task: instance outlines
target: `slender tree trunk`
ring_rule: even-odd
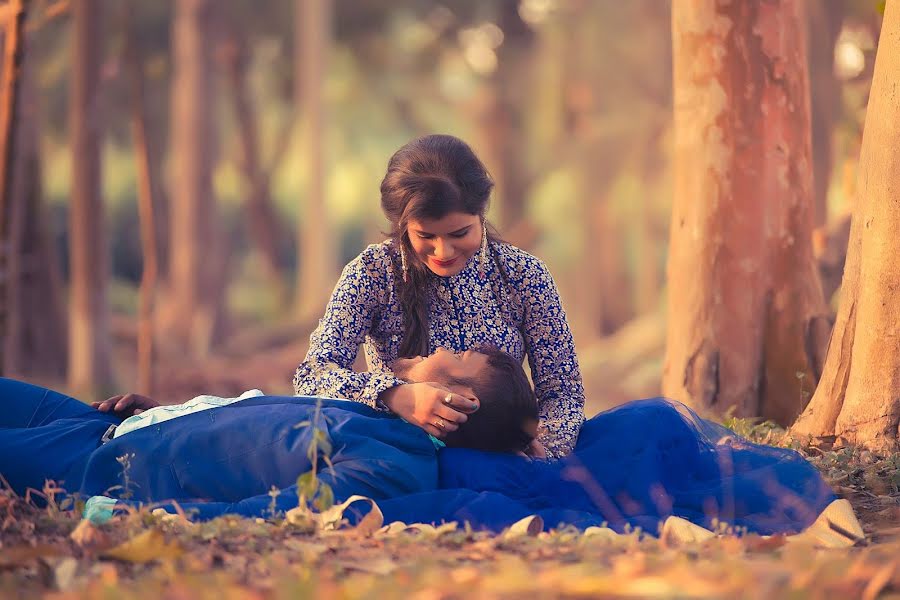
[[[835,45],[843,23],[844,0],[806,2],[809,13],[807,18],[811,98],[812,148],[814,183],[814,227],[821,227],[828,222],[827,196],[831,177],[833,157],[832,133],[841,102],[841,87],[834,73],[834,59]]]
[[[70,214],[70,286],[69,387],[80,393],[97,393],[112,387],[112,378],[107,296],[108,274],[109,265],[101,188],[101,121],[98,109],[99,73],[101,57],[103,7],[101,0],[73,0],[71,6],[74,26],[73,45],[72,89],[70,97],[70,132],[72,148],[73,184]]]
[[[278,307],[285,307],[288,301],[288,292],[279,263],[278,252],[281,231],[275,208],[272,204],[269,189],[270,171],[265,170],[262,163],[258,132],[255,121],[256,116],[247,82],[247,71],[248,51],[246,42],[237,32],[233,32],[225,44],[225,60],[231,85],[231,96],[235,116],[238,126],[242,151],[242,164],[247,189],[246,212],[250,236],[260,253],[266,278],[276,294]]]
[[[483,127],[492,148],[493,164],[492,173],[495,177],[497,188],[497,214],[500,225],[506,230],[513,230],[524,219],[529,180],[526,164],[526,145],[524,141],[525,117],[521,95],[522,90],[529,87],[535,35],[519,15],[517,2],[501,2],[499,6],[498,24],[504,35],[503,43],[497,49],[498,66],[493,76],[492,89],[489,106]]]
[[[173,56],[172,107],[172,190],[169,214],[170,220],[169,284],[162,330],[167,341],[195,356],[204,356],[221,332],[223,315],[221,299],[223,267],[227,259],[223,245],[218,235],[218,217],[212,191],[211,173],[212,169],[214,98],[212,91],[211,60],[211,42],[208,30],[213,4],[208,0],[176,0],[172,33]]]
[[[822,377],[811,402],[791,430],[797,436],[836,436],[838,443],[859,444],[880,452],[895,452],[899,449],[898,432],[900,425],[900,296],[897,292],[900,287],[900,209],[897,202],[900,185],[900,5],[897,0],[887,0],[865,122],[857,181],[857,192],[850,233],[850,240],[841,289],[841,301]]]
[[[14,312],[18,281],[17,264],[12,242],[14,213],[16,209],[14,200],[15,196],[14,167],[16,163],[15,145],[17,134],[20,76],[24,53],[24,26],[26,15],[25,4],[20,0],[11,0],[6,7],[3,59],[3,69],[0,93],[0,376],[7,372],[9,359],[8,350],[15,347],[15,342],[9,343],[9,334],[18,317]]]
[[[295,26],[297,54],[296,59],[297,73],[295,94],[301,111],[304,157],[307,162],[308,188],[300,215],[298,231],[298,276],[295,296],[298,316],[302,322],[312,321],[322,314],[337,272],[337,245],[334,232],[329,222],[325,184],[325,122],[326,118],[323,93],[331,32],[332,0],[296,0]]]
[[[787,425],[802,411],[821,372],[830,325],[812,254],[812,185],[809,102],[801,2],[797,0],[722,3],[714,0],[676,0],[673,5],[675,145],[674,199],[668,269],[669,293],[667,345],[663,378],[663,393],[698,407],[724,413],[733,406],[737,416],[761,416]]]
[[[65,377],[67,361],[67,328],[58,254],[48,227],[46,209],[42,196],[37,99],[27,59],[22,68],[19,105],[16,118],[18,122],[15,145],[17,158],[12,172],[14,194],[12,198],[13,210],[10,215],[9,245],[11,252],[9,302],[9,328],[6,343],[6,375],[13,377],[46,377],[58,380]]]
[[[144,100],[144,69],[143,60],[137,46],[130,7],[126,7],[123,19],[126,42],[126,59],[131,85],[131,127],[136,159],[138,187],[138,204],[143,265],[139,294],[136,390],[140,393],[152,395],[153,379],[154,331],[154,307],[158,276],[158,256],[154,205],[153,182],[156,173],[152,170],[150,144],[147,130]]]

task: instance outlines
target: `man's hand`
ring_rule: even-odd
[[[476,398],[469,398],[455,393],[439,383],[434,382],[402,384],[383,392],[379,397],[383,404],[396,414],[405,420],[420,427],[428,433],[441,439],[449,432],[456,431],[461,423],[465,423],[467,419],[466,413],[471,413],[478,409],[478,402]]]
[[[161,405],[160,403],[149,397],[133,393],[128,393],[121,395],[117,395],[101,402],[93,402],[91,406],[102,412],[111,412],[117,416],[124,418],[141,413],[148,409]]]

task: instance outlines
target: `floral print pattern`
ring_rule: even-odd
[[[491,257],[484,261],[480,249],[457,275],[450,277],[431,276],[427,296],[429,304],[430,353],[440,347],[461,351],[488,343],[522,360],[527,356],[539,405],[540,421],[539,438],[550,457],[559,457],[571,452],[584,418],[584,391],[571,332],[553,279],[543,262],[522,250],[506,243],[490,242]],[[377,398],[382,391],[403,383],[389,369],[397,355],[403,334],[403,319],[395,279],[399,257],[391,240],[370,246],[345,267],[320,322],[312,334],[306,358],[296,370],[293,382],[297,395],[326,395],[359,401],[384,410]],[[361,343],[364,349],[369,371],[362,373],[351,370]]]

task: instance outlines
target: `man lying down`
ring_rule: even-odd
[[[387,521],[421,522],[466,521],[474,528],[498,531],[528,515],[540,515],[546,527],[606,525],[619,532],[637,526],[653,535],[668,517],[677,516],[710,530],[722,522],[760,534],[799,532],[819,520],[839,501],[813,466],[793,450],[752,444],[719,425],[702,419],[682,404],[661,397],[630,402],[586,420],[573,453],[557,461],[535,460],[519,455],[535,436],[538,411],[535,398],[521,365],[500,351],[487,350],[458,354],[442,351],[412,362],[406,380],[440,382],[455,396],[479,398],[479,408],[439,443],[422,428],[356,402],[308,397],[251,396],[240,399],[199,398],[181,407],[157,407],[125,420],[54,392],[14,380],[0,379],[0,472],[16,492],[42,488],[48,478],[85,497],[108,496],[108,502],[157,503],[174,512],[173,500],[192,517],[203,520],[224,514],[268,517],[273,507],[272,486],[281,491],[274,499],[274,510],[284,512],[298,505],[296,478],[312,468],[306,453],[313,436],[312,426],[297,426],[316,419],[331,449],[329,466],[319,457],[319,478],[332,487],[337,502],[359,494],[376,500]],[[843,529],[862,532],[851,512]]]
[[[60,481],[63,488],[86,497],[100,495],[146,502],[176,501],[204,518],[229,513],[250,516],[267,516],[272,508],[271,487],[279,489],[275,510],[285,510],[298,506],[296,479],[312,468],[306,453],[316,427],[324,432],[330,449],[330,467],[320,459],[318,478],[330,486],[338,500],[357,493],[378,500],[436,489],[438,480],[436,455],[439,446],[461,446],[493,452],[520,452],[535,438],[538,414],[535,396],[521,365],[506,353],[487,348],[458,355],[442,349],[426,358],[403,362],[403,375],[411,382],[423,380],[438,383],[457,396],[479,398],[479,409],[454,431],[447,431],[442,441],[388,413],[346,400],[309,397],[263,396],[257,389],[235,399],[200,396],[180,406],[158,406],[124,420],[49,390],[14,380],[0,379],[0,395],[5,409],[0,416],[0,472],[16,493],[24,494],[29,487],[40,491],[46,480]]]

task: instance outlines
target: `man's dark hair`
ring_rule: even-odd
[[[488,356],[488,368],[476,378],[455,379],[450,383],[472,387],[480,403],[478,410],[468,415],[468,420],[457,431],[448,433],[444,440],[448,447],[464,447],[497,452],[517,452],[525,449],[533,441],[538,419],[538,410],[536,396],[521,363],[505,352],[492,347],[482,347],[474,350]]]

